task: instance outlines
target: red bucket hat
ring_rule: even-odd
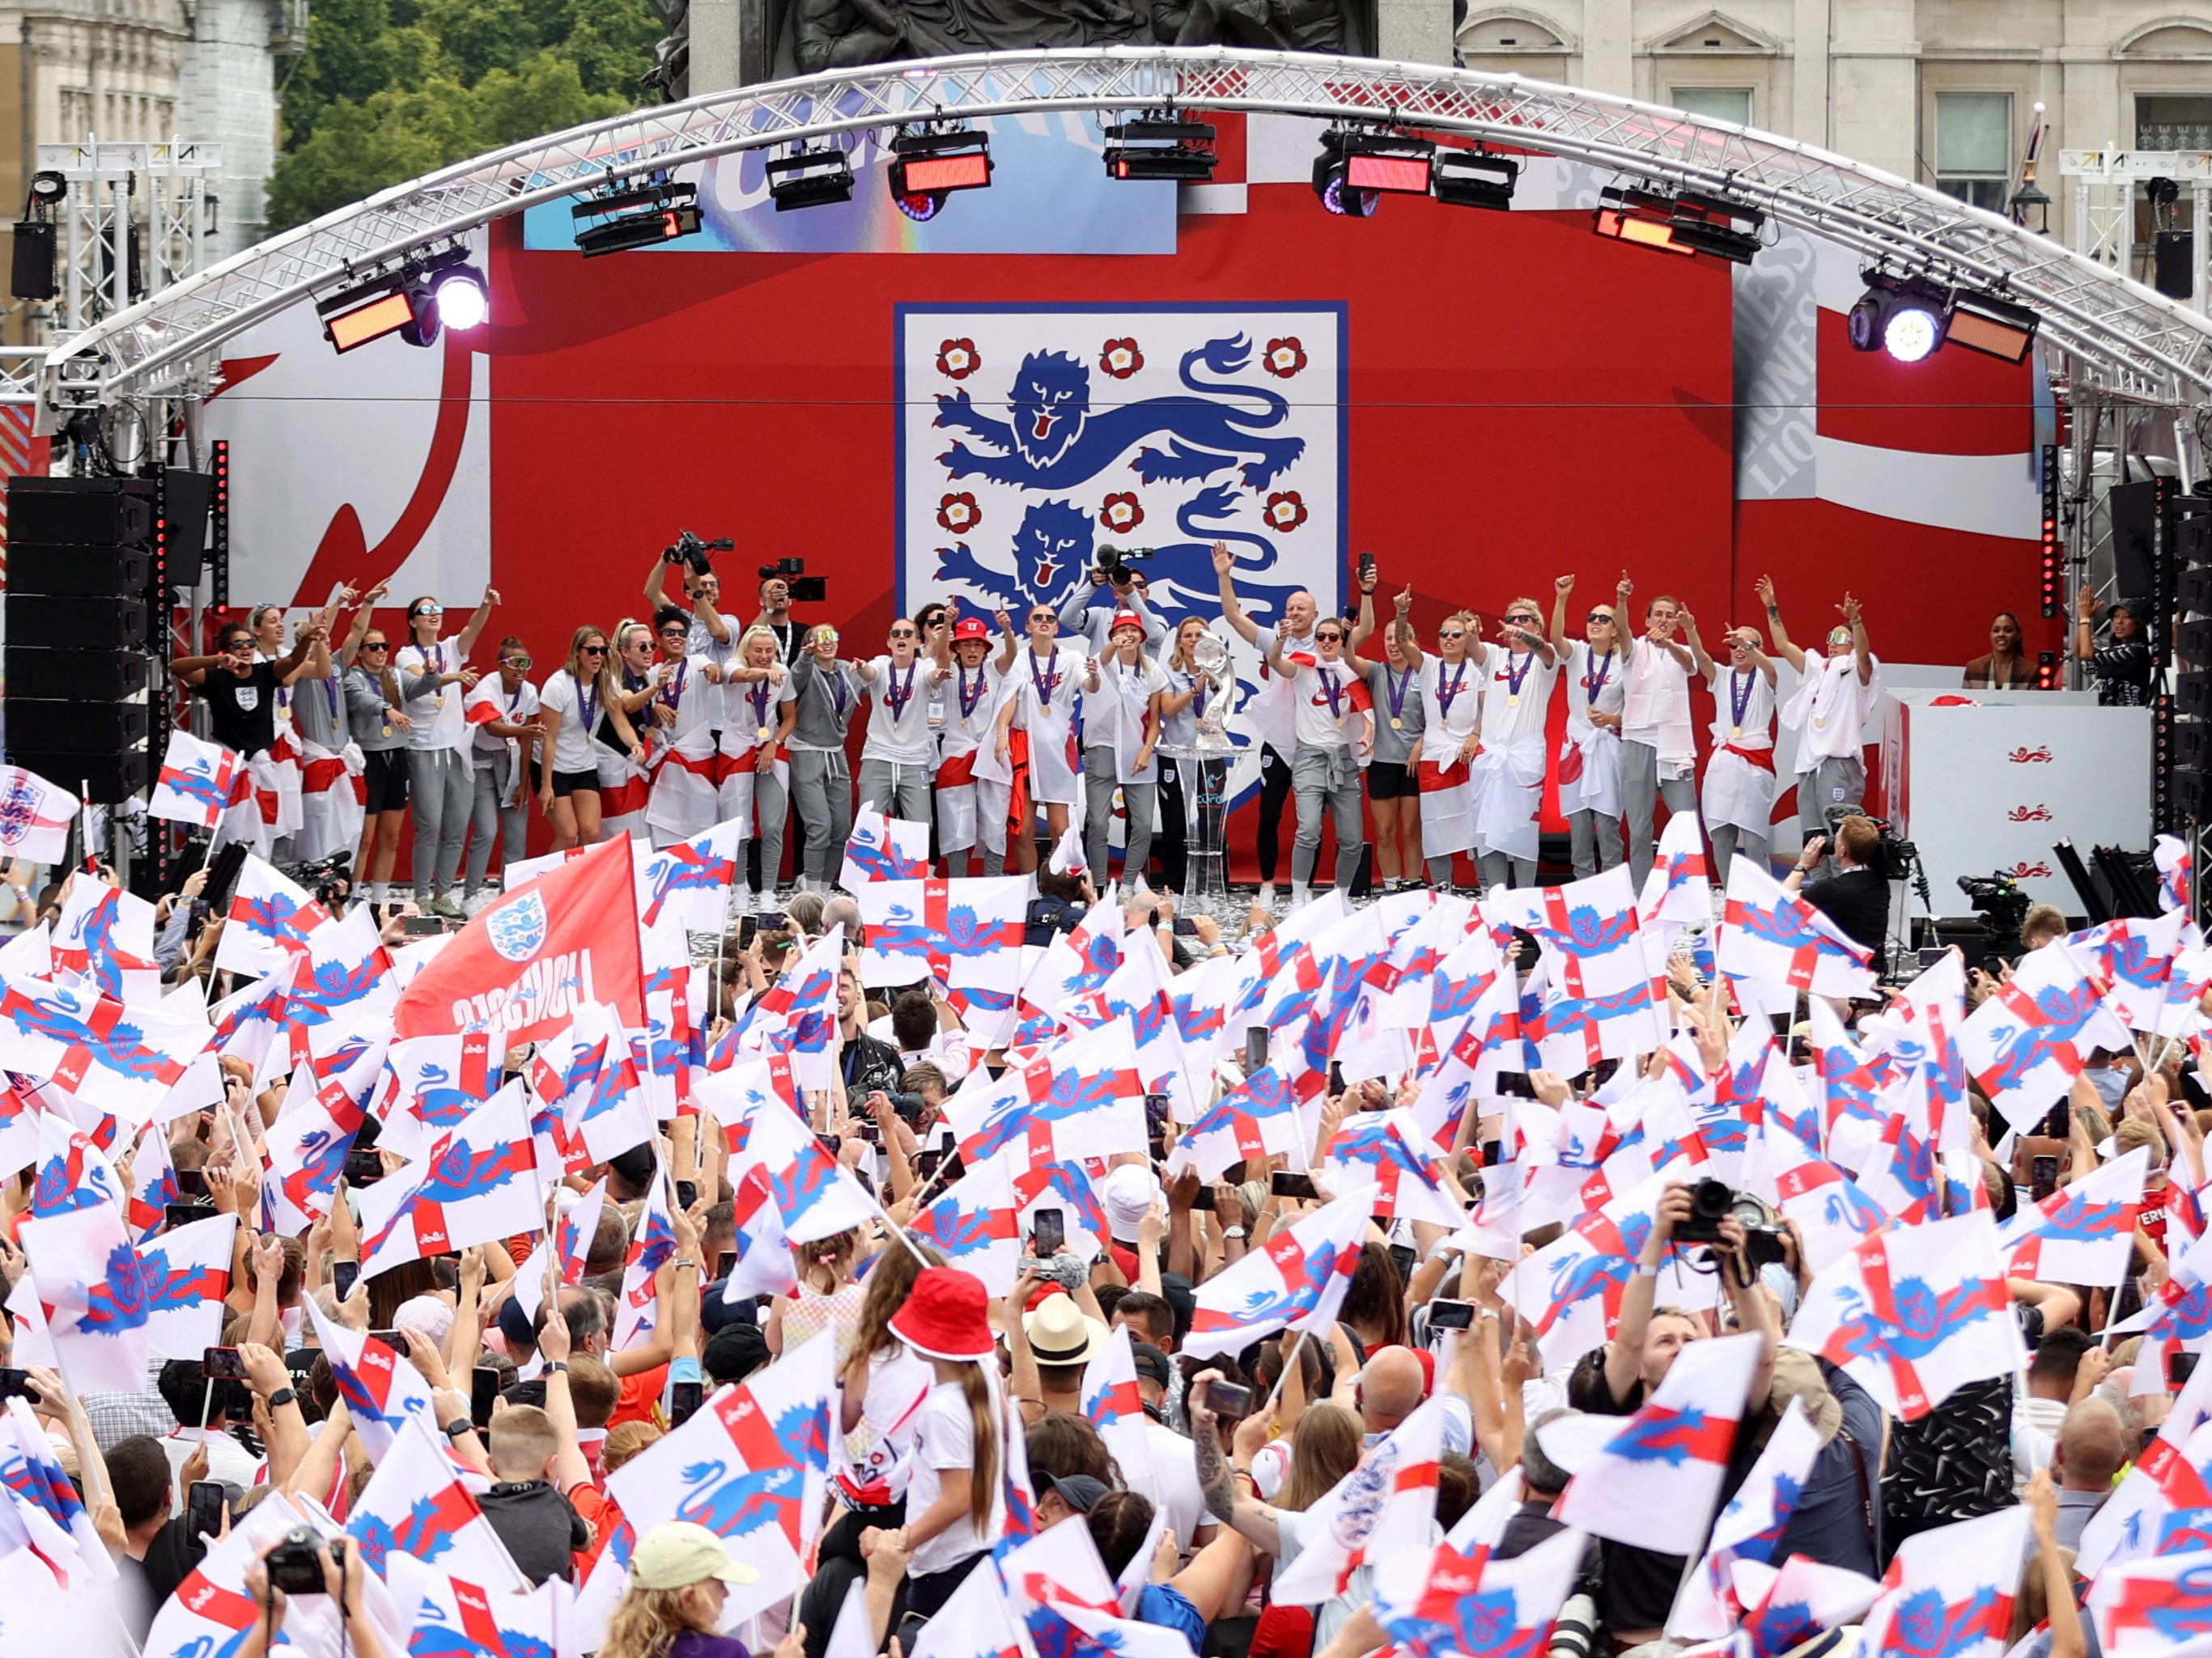
[[[988,642],[989,636],[988,629],[981,618],[975,616],[964,616],[958,621],[954,629],[952,637],[955,642],[974,640]]]
[[[1126,628],[1137,629],[1141,635],[1144,625],[1140,617],[1132,610],[1120,610],[1115,614],[1109,635]]]
[[[948,1267],[931,1266],[918,1274],[906,1302],[890,1321],[890,1332],[924,1357],[950,1360],[984,1360],[994,1355],[996,1339],[987,1317],[988,1295],[981,1283],[971,1274]]]

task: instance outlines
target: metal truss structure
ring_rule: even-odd
[[[1217,48],[1112,48],[977,55],[873,67],[702,95],[520,143],[426,176],[276,236],[97,322],[52,351],[42,386],[42,428],[79,410],[149,398],[195,398],[207,392],[222,342],[260,319],[419,249],[543,202],[734,152],[927,122],[1063,111],[1122,112],[1172,106],[1285,113],[1373,123],[1567,159],[1659,188],[1690,188],[1739,202],[1850,246],[1893,270],[2005,293],[2039,313],[2045,342],[2066,355],[2069,386],[2182,411],[2212,404],[2212,322],[2088,257],[1931,190],[1792,140],[1587,91],[1470,70],[1370,60]]]

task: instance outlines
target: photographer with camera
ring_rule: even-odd
[[[1123,550],[1109,546],[1100,546],[1089,574],[1089,586],[1073,588],[1059,611],[1060,626],[1085,639],[1094,657],[1108,653],[1117,613],[1127,612],[1135,615],[1142,625],[1144,652],[1154,655],[1168,635],[1167,623],[1149,604],[1148,579],[1127,562],[1131,558],[1149,559],[1151,549]]]
[[[344,1643],[351,1658],[385,1658],[385,1648],[363,1594],[364,1569],[355,1539],[344,1534],[325,1540],[312,1527],[302,1526],[291,1529],[243,1570],[245,1591],[264,1613],[248,1628],[240,1644],[228,1650],[228,1658],[266,1658],[286,1616],[288,1595],[325,1594],[336,1600],[343,1620]]]
[[[1844,933],[1880,956],[1884,948],[1889,896],[1887,881],[1875,865],[1881,850],[1881,830],[1873,820],[1860,814],[1844,817],[1836,830],[1834,853],[1837,873],[1808,882],[1806,877],[1822,862],[1828,846],[1826,837],[1817,835],[1807,844],[1784,886],[1828,916]]]

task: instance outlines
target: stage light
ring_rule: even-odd
[[[2024,361],[2031,349],[2040,320],[2034,311],[1997,295],[1960,288],[1954,293],[1944,332],[1945,343],[1989,355],[2015,364]]]
[[[1593,230],[1599,235],[1693,258],[1698,250],[1679,238],[1674,221],[1674,202],[1669,197],[1630,187],[1609,186],[1601,191],[1600,204],[1594,215]]]
[[[488,287],[481,272],[466,264],[449,267],[436,276],[432,294],[438,318],[445,326],[465,331],[482,325],[489,316]]]
[[[951,191],[988,186],[994,168],[986,133],[969,129],[926,129],[900,131],[892,141],[893,159],[887,177],[893,200],[908,216],[921,222],[933,217]]]
[[[1334,126],[1324,132],[1313,169],[1312,187],[1326,210],[1345,216],[1370,217],[1382,194],[1430,194],[1435,143],[1382,131]]]
[[[2061,535],[2060,495],[2057,445],[2045,445],[2041,452],[2041,616],[2047,618],[2057,618],[2064,614],[2065,556]]]
[[[626,189],[611,187],[572,206],[572,218],[580,223],[591,218],[601,221],[574,231],[578,250],[586,258],[658,244],[699,231],[702,223],[695,184],[671,180],[664,171],[655,173],[645,185]]]
[[[1922,278],[1897,277],[1876,270],[1862,272],[1869,288],[1847,316],[1847,337],[1852,348],[1861,351],[1885,350],[1898,361],[1911,363],[1924,360],[1942,344],[1950,294],[1940,285]]]
[[[1109,177],[1119,179],[1210,180],[1217,166],[1216,129],[1211,124],[1181,118],[1169,112],[1127,118],[1103,127],[1105,168]]]
[[[326,338],[340,355],[415,324],[414,304],[403,287],[395,287],[388,281],[349,290],[317,304]]]
[[[2056,651],[2045,650],[2039,653],[2037,672],[2037,689],[2046,691],[2059,689],[2059,655]]]
[[[854,174],[848,155],[835,145],[810,149],[801,143],[785,155],[770,158],[764,166],[769,193],[778,212],[849,201],[854,187]]]
[[[1431,158],[1431,179],[1432,193],[1440,203],[1496,210],[1509,209],[1522,164],[1511,157],[1449,148],[1439,148]]]
[[[1940,316],[1923,303],[1907,302],[1893,307],[1884,321],[1882,334],[1883,349],[1896,361],[1909,363],[1923,361],[1941,344],[1942,325]]]
[[[1765,216],[1760,210],[1726,200],[1685,191],[1675,197],[1668,224],[1674,241],[1692,249],[1738,264],[1749,264],[1762,245],[1758,234]]]

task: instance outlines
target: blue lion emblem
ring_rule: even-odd
[[[781,1527],[788,1534],[796,1535],[803,1481],[800,1469],[783,1467],[728,1477],[726,1463],[719,1460],[686,1466],[680,1477],[690,1490],[677,1507],[675,1518],[701,1523],[726,1540],[772,1526]]]
[[[1200,380],[1194,372],[1200,362],[1215,375],[1239,374],[1250,362],[1250,343],[1242,334],[1210,341],[1182,355],[1178,378],[1194,396],[1152,398],[1092,413],[1088,366],[1062,352],[1031,352],[1020,364],[1010,394],[1010,421],[1000,422],[978,415],[965,391],[939,395],[936,425],[961,432],[1000,451],[997,455],[977,454],[957,439],[940,459],[954,479],[976,475],[1030,489],[1066,489],[1087,483],[1134,442],[1164,433],[1169,447],[1141,449],[1130,465],[1146,481],[1209,478],[1251,455],[1240,469],[1243,483],[1255,490],[1270,486],[1304,451],[1302,439],[1261,435],[1285,422],[1291,410],[1287,398],[1262,386]],[[1231,398],[1260,404],[1256,413],[1238,407]]]
[[[1734,1425],[1725,1420],[1710,1421],[1703,1411],[1694,1407],[1677,1411],[1648,1405],[1606,1445],[1609,1453],[1632,1461],[1656,1462],[1679,1468],[1692,1459],[1712,1459],[1717,1437],[1723,1455]]]
[[[407,1649],[410,1658],[487,1658],[484,1648],[468,1637],[465,1632],[441,1623],[417,1622],[410,1631]],[[556,1658],[552,1647],[538,1638],[501,1627],[496,1631],[506,1658]],[[427,1601],[422,1610],[426,1616],[433,1610]]]
[[[1754,1652],[1761,1658],[1771,1658],[1802,1643],[1821,1630],[1808,1604],[1803,1601],[1771,1602],[1745,1617],[1744,1630],[1753,1637]]]
[[[1844,1229],[1864,1236],[1882,1226],[1887,1218],[1883,1211],[1865,1196],[1855,1183],[1844,1180],[1833,1183],[1827,1190],[1823,1206],[1823,1222],[1828,1226]]]
[[[1860,1357],[1911,1363],[1929,1357],[1958,1328],[1990,1315],[1989,1285],[1979,1278],[1967,1278],[1939,1296],[1918,1278],[1907,1278],[1896,1284],[1893,1298],[1898,1316],[1894,1323],[1879,1317],[1855,1291],[1845,1287],[1838,1293],[1844,1309],[1838,1315],[1836,1334],[1841,1337],[1842,1354],[1826,1353],[1832,1362],[1844,1363]]]
[[[1530,1627],[1521,1623],[1515,1595],[1510,1588],[1462,1594],[1434,1590],[1424,1594],[1413,1616],[1391,1620],[1389,1631],[1416,1652],[1480,1654],[1484,1658],[1534,1658],[1545,1650],[1550,1631],[1549,1621]]]
[[[497,953],[506,961],[520,963],[533,957],[544,944],[550,926],[543,896],[532,889],[487,912],[484,917],[488,938]]]
[[[1902,1658],[1948,1658],[1995,1633],[2002,1634],[2002,1625],[1993,1632],[1990,1626],[1998,1608],[1995,1589],[1984,1585],[1965,1605],[1948,1608],[1942,1593],[1930,1587],[1905,1595],[1895,1607],[1881,1650],[1884,1655],[1902,1655]]]
[[[938,1248],[947,1258],[956,1258],[988,1249],[999,1235],[994,1231],[992,1212],[987,1209],[963,1210],[957,1199],[948,1199],[933,1205],[915,1220],[912,1230]]]
[[[437,1498],[434,1495],[416,1501],[396,1526],[372,1513],[358,1512],[347,1528],[357,1542],[362,1558],[381,1575],[387,1556],[395,1551],[428,1564],[450,1550],[454,1540],[453,1531],[442,1521]]]

